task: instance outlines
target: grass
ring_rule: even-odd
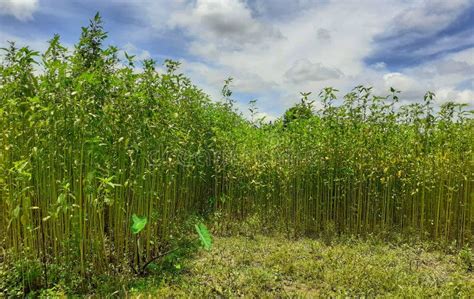
[[[358,296],[429,297],[433,296],[458,297],[468,297],[474,295],[474,273],[467,270],[462,258],[457,254],[452,254],[429,248],[428,244],[420,244],[415,246],[387,244],[376,241],[366,241],[351,239],[339,240],[332,244],[327,244],[319,240],[304,238],[293,241],[283,237],[259,235],[251,238],[242,236],[216,238],[214,250],[207,252],[201,252],[182,269],[180,276],[171,276],[158,281],[153,276],[138,282],[127,291],[128,296],[137,297],[149,296],[154,297],[192,298],[225,297],[284,298],[330,296]]]
[[[332,297],[348,296],[353,297],[434,297],[467,298],[474,294],[473,251],[466,247],[460,251],[452,247],[439,248],[436,243],[420,242],[383,242],[377,237],[366,239],[351,237],[331,236],[331,240],[323,238],[307,238],[291,239],[278,234],[252,235],[248,233],[244,235],[215,237],[212,250],[173,256],[165,259],[153,268],[147,276],[119,275],[107,275],[94,277],[94,288],[87,293],[77,292],[66,285],[60,283],[47,289],[41,289],[30,293],[30,297],[62,297],[79,295],[94,298],[117,297],[140,298],[297,298]],[[0,264],[0,298],[2,294],[2,287],[11,288],[16,286],[8,285],[8,269]],[[22,272],[17,276],[28,276],[30,272]],[[14,294],[10,288],[7,294]],[[18,289],[20,295],[24,290]]]

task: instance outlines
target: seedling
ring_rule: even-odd
[[[146,226],[148,222],[146,216],[140,217],[134,214],[132,215],[131,232],[136,236],[137,260],[137,268],[132,267],[135,273],[140,275],[144,275],[147,268],[151,263],[168,255],[182,248],[176,247],[161,254],[152,258],[147,261],[141,266],[140,263],[141,263],[140,254],[141,250],[138,235]],[[194,226],[198,235],[196,239],[199,243],[200,247],[208,251],[211,250],[212,244],[212,237],[206,226],[202,223],[199,223]]]

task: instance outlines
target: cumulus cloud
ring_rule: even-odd
[[[437,103],[441,104],[448,101],[452,101],[469,105],[474,107],[474,56],[472,56],[473,49],[468,49],[454,54],[448,55],[444,58],[407,68],[402,72],[397,72],[385,73],[383,76],[383,84],[381,84],[385,90],[392,87],[402,91],[402,98],[409,102],[417,101],[421,101],[426,91],[433,91],[436,95]]]
[[[380,59],[366,65],[365,59],[382,45],[386,49],[388,44],[379,42],[382,37],[413,28],[418,32],[430,32],[445,25],[437,21],[426,28],[416,23],[416,17],[397,27],[394,20],[413,7],[413,3],[388,0],[384,3],[385,14],[380,14],[380,6],[377,1],[367,0],[358,2],[336,1],[326,1],[289,4],[287,15],[283,16],[285,11],[259,1],[248,2],[233,0],[199,0],[186,6],[185,12],[174,13],[170,20],[171,26],[179,28],[189,35],[188,51],[199,63],[189,61],[187,70],[201,87],[213,95],[217,95],[224,79],[230,76],[234,77],[234,91],[246,93],[258,98],[262,111],[276,116],[298,101],[299,91],[318,91],[325,86],[334,86],[344,93],[361,84],[374,86],[377,93],[386,94],[391,86],[401,90],[406,103],[420,101],[427,90],[439,91],[442,86],[448,89],[464,102],[466,96],[458,86],[459,82],[469,80],[472,54],[468,53],[459,56],[460,51],[442,58],[410,64],[408,68],[393,71],[391,62]],[[458,33],[454,38],[435,39],[427,55],[436,54],[438,48],[442,50],[450,43],[460,44]],[[442,4],[449,12],[444,22],[451,22],[465,2]],[[419,15],[434,14],[432,5],[419,3],[416,7]],[[446,96],[446,92],[441,90],[440,97]],[[424,11],[428,5],[430,12]]]
[[[461,104],[466,104],[472,106],[474,106],[474,90],[464,89],[466,90],[457,90],[451,87],[445,87],[439,89],[435,91],[439,103],[443,103],[449,101],[450,101]]]
[[[388,91],[392,87],[402,92],[401,94],[401,98],[407,101],[421,101],[424,95],[427,91],[432,89],[432,86],[427,82],[420,81],[409,75],[397,72],[384,74],[383,76],[384,86],[384,91]]]
[[[391,87],[392,87],[399,90],[412,90],[418,85],[419,85],[417,81],[407,76],[397,72],[395,73],[389,73],[384,75],[383,78],[385,82],[385,86],[387,89]]]
[[[256,43],[272,38],[282,38],[281,33],[271,26],[259,21],[253,17],[250,10],[244,2],[237,0],[197,0],[195,4],[192,4],[183,11],[175,14],[170,20],[172,25],[184,28],[191,32],[197,38],[204,40],[212,40],[215,42],[225,43],[226,46],[237,47],[243,44]]]
[[[339,69],[332,67],[327,67],[319,63],[313,63],[307,59],[303,59],[295,62],[293,66],[285,73],[285,77],[289,80],[293,82],[310,81],[322,81],[330,79],[335,79],[339,78],[344,75]]]
[[[206,65],[208,70],[200,72],[196,82],[200,85],[212,86],[208,81],[216,81],[219,77],[219,84],[215,89],[219,89],[224,78],[231,76],[235,78],[235,92],[251,93],[257,99],[265,112],[279,113],[299,100],[299,91],[318,91],[325,86],[334,86],[342,90],[348,91],[354,86],[366,80],[367,76],[360,76],[367,68],[361,59],[370,53],[372,37],[381,32],[388,21],[386,15],[381,15],[375,5],[370,0],[365,4],[352,2],[326,1],[317,3],[311,2],[306,8],[293,13],[291,18],[280,18],[270,21],[271,13],[266,12],[265,18],[258,17],[263,13],[254,11],[242,1],[229,0],[228,3],[237,3],[237,8],[231,10],[246,16],[259,28],[271,28],[271,32],[280,32],[277,36],[271,34],[266,38],[251,43],[241,42],[236,45],[229,44],[216,34],[203,31],[198,28],[204,26],[199,22],[186,20],[178,26],[192,38],[188,45],[188,52],[193,58]],[[188,7],[187,15],[196,21],[197,9],[202,1],[198,1]],[[395,3],[388,3],[394,15],[399,9]],[[176,25],[183,13],[171,17],[172,23]],[[214,89],[210,93],[217,93]],[[245,14],[241,13],[244,8]]]
[[[0,15],[11,15],[21,21],[27,21],[33,19],[33,14],[38,8],[38,0],[0,0]]]

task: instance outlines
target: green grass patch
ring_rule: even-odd
[[[192,297],[196,298],[213,297],[280,297],[359,296],[429,297],[433,296],[460,297],[468,297],[474,295],[474,273],[466,267],[463,257],[469,255],[472,259],[472,252],[466,249],[459,253],[450,254],[443,251],[430,249],[429,243],[413,246],[349,239],[339,240],[330,245],[318,240],[304,238],[294,241],[281,237],[257,236],[253,238],[243,237],[228,237],[216,238],[213,250],[209,252],[201,251],[198,256],[185,266],[180,276],[161,280],[159,284],[152,277],[138,288],[131,289],[128,294],[133,296],[148,295],[159,297]]]

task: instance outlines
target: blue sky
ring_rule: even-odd
[[[255,0],[177,0],[173,1],[155,0],[100,0],[65,1],[53,0],[0,0],[0,46],[12,39],[21,45],[27,44],[38,50],[44,50],[48,39],[56,33],[60,34],[64,43],[70,47],[78,40],[80,30],[97,11],[102,14],[110,43],[142,59],[151,57],[161,63],[166,57],[182,61],[182,71],[214,98],[218,99],[223,80],[230,76],[234,78],[233,89],[240,109],[245,112],[248,101],[256,99],[262,115],[273,119],[299,100],[299,92],[311,91],[316,95],[322,87],[333,86],[343,93],[360,84],[370,85],[382,95],[392,86],[403,91],[403,103],[419,101],[427,89],[436,92],[439,103],[452,100],[474,106],[474,0],[435,0],[419,1],[397,0],[314,0],[273,1]]]

